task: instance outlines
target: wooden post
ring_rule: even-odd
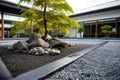
[[[1,27],[2,25],[2,40],[4,40],[4,14],[5,13],[1,12],[1,16],[2,22]]]
[[[98,21],[96,21],[95,32],[95,38],[99,37],[98,36]]]

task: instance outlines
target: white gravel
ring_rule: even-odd
[[[90,52],[77,60],[68,66],[66,67],[62,70],[61,71],[54,74],[49,78],[45,80],[120,80],[120,42],[116,41],[118,42],[109,42],[106,44],[100,47],[95,50]]]

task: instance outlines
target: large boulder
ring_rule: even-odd
[[[38,33],[35,32],[31,34],[28,41],[29,43],[38,38],[41,38],[41,35]]]
[[[50,47],[55,48],[63,47],[63,48],[67,46],[68,44],[68,43],[61,39],[54,37],[56,38],[53,38],[47,42],[50,44]]]
[[[25,41],[19,41],[13,44],[13,49],[16,50],[20,50],[20,51],[24,50],[28,50],[28,43]]]
[[[40,38],[38,38],[34,40],[29,44],[29,48],[39,47],[48,48],[49,46],[49,44],[47,42]]]

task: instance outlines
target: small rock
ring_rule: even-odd
[[[37,48],[32,48],[34,49],[29,49],[31,50],[27,53],[32,54],[38,53],[36,52],[38,51]]]
[[[45,54],[45,52],[43,48],[41,47],[36,47],[31,49],[29,49],[31,50],[27,53],[37,55],[41,55]]]
[[[38,52],[33,53],[37,56],[41,53]]]
[[[45,54],[49,54],[49,52],[47,51],[45,51]]]
[[[45,53],[45,52],[43,48],[41,47],[36,47],[40,55],[46,54]]]
[[[60,50],[56,49],[51,49],[47,52],[49,52],[49,54],[54,55],[60,54]]]
[[[13,45],[9,45],[7,48],[7,49],[12,50],[14,50]]]

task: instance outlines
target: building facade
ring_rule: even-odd
[[[111,25],[112,27],[112,32],[110,36],[111,37],[120,37],[120,0],[116,0],[116,1],[111,2],[100,5],[94,6],[82,11],[82,9],[80,13],[73,15],[69,16],[72,18],[78,21],[82,27],[83,26],[85,28],[84,37],[96,37],[94,38],[100,37],[104,37],[104,35],[101,30],[101,27],[104,25]],[[75,29],[73,30],[72,30],[70,34],[69,34],[65,36],[74,37],[78,37],[78,33],[77,31],[79,30]]]

